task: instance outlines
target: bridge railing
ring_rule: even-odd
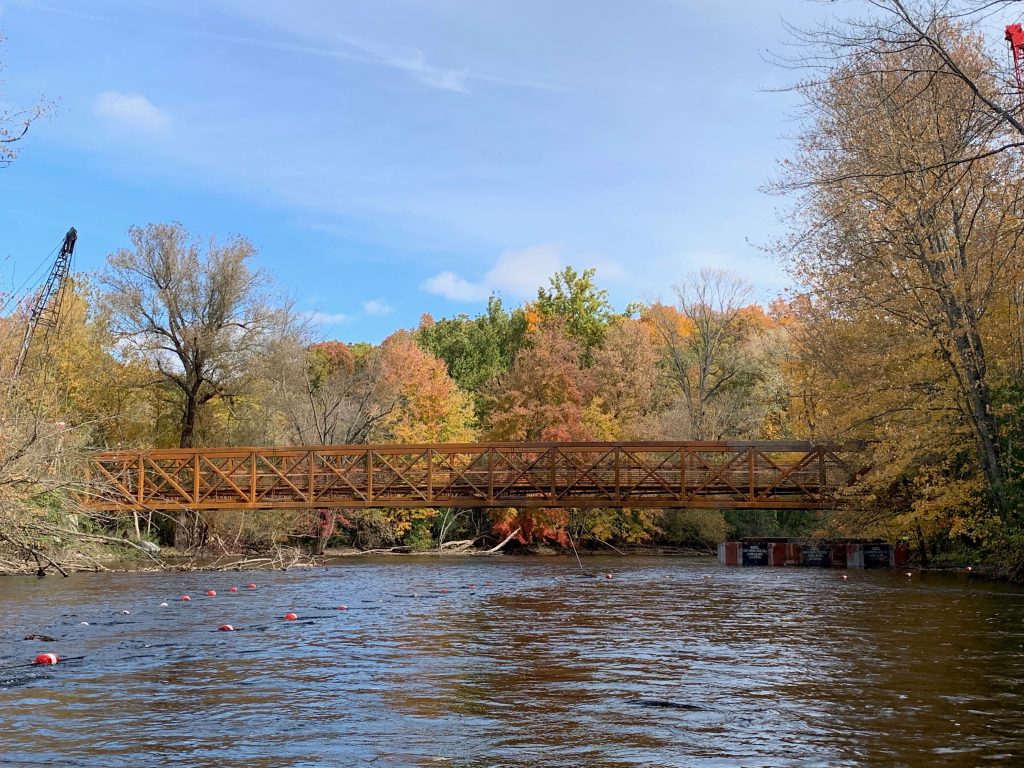
[[[107,452],[91,457],[84,503],[98,509],[214,510],[219,509],[412,507],[648,507],[821,508],[829,505],[845,474],[839,459],[827,448],[797,441],[729,441],[725,442],[511,443],[311,446],[290,448],[187,449]]]

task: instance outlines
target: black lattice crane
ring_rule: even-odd
[[[25,365],[30,348],[41,340],[48,341],[49,333],[57,326],[67,280],[70,273],[71,261],[77,237],[77,231],[73,227],[68,230],[43,288],[39,294],[30,312],[20,351],[13,373],[13,378],[17,379]]]

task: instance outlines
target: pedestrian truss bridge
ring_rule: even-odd
[[[723,441],[715,442],[586,442],[344,445],[271,448],[206,448],[103,452],[89,457],[83,502],[96,510],[183,510],[368,508],[563,507],[815,509],[831,507],[835,491],[850,479],[840,459],[828,448],[802,441]]]

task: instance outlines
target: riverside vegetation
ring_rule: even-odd
[[[428,550],[456,538],[490,547],[514,532],[518,545],[709,545],[733,535],[882,536],[909,540],[922,563],[986,561],[1015,578],[1024,564],[1024,515],[1021,510],[1024,379],[1024,177],[1020,101],[963,11],[879,1],[874,17],[800,33],[800,57],[781,61],[804,77],[794,88],[805,104],[801,132],[771,189],[793,202],[785,239],[770,246],[790,271],[797,288],[765,306],[753,302],[754,290],[740,275],[706,269],[677,282],[670,299],[614,308],[592,270],[562,269],[527,304],[511,307],[494,295],[479,316],[422,317],[417,327],[398,331],[379,344],[326,341],[272,289],[247,238],[208,243],[174,223],[137,227],[100,272],[76,275],[65,293],[59,327],[0,401],[0,570],[102,566],[98,547],[114,544],[143,557],[136,542],[147,537],[187,552],[243,553],[302,541],[317,524],[310,513],[229,511],[210,515],[95,517],[74,506],[74,493],[83,451],[127,447],[496,440],[807,439],[835,444],[859,478],[830,513],[627,510],[371,510],[337,513],[337,543],[366,549],[399,546]],[[17,309],[0,318],[0,370],[11,370],[27,317]]]

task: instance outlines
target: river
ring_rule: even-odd
[[[584,577],[574,560],[559,558],[468,558],[442,560],[412,557],[353,561],[309,571],[261,573],[78,574],[66,579],[0,578],[0,764],[25,766],[389,766],[1024,766],[1024,590],[960,574],[913,574],[830,570],[727,568],[699,558],[587,558],[582,565],[596,574]],[[56,667],[25,666],[44,651],[64,657]],[[53,635],[57,642],[22,639],[29,634]],[[227,622],[237,631],[216,631]]]

